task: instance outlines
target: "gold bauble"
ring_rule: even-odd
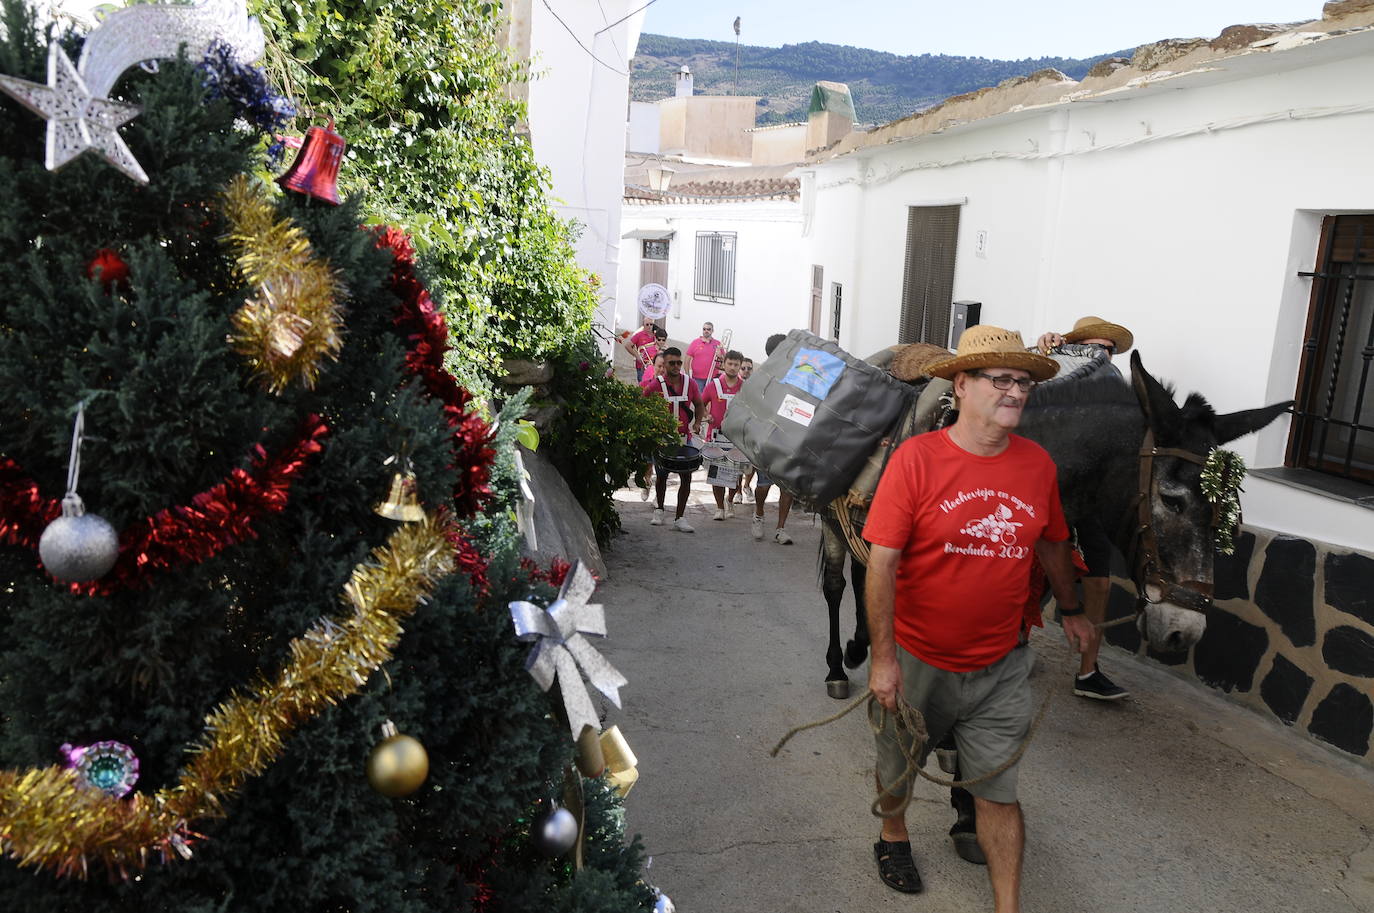
[[[416,739],[398,733],[394,724],[388,721],[383,727],[383,740],[374,747],[368,758],[366,770],[369,781],[373,788],[385,796],[396,798],[411,794],[428,778],[429,760],[424,746]]]

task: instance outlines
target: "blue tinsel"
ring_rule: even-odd
[[[274,137],[297,113],[295,106],[289,99],[275,91],[262,69],[251,65],[240,64],[233,59],[233,49],[225,42],[217,40],[210,46],[203,61],[197,66],[211,99],[226,99],[238,115],[262,132]],[[276,139],[267,149],[269,160],[275,164],[280,158],[285,146]]]

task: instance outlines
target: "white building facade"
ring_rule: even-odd
[[[906,264],[906,237],[911,208],[952,206],[958,209],[952,299],[980,301],[982,322],[1019,329],[1030,344],[1044,330],[1067,330],[1078,316],[1097,315],[1129,327],[1150,372],[1205,394],[1221,413],[1294,398],[1312,291],[1312,279],[1324,216],[1374,210],[1374,182],[1368,162],[1374,135],[1374,31],[1363,31],[1280,52],[1244,57],[1222,70],[1185,74],[1116,93],[1011,112],[880,146],[864,147],[811,167],[815,191],[802,202],[810,225],[811,258],[846,290],[840,343],[862,354],[898,342]],[[1255,478],[1248,483],[1244,505],[1247,522],[1360,548],[1374,548],[1374,514],[1367,508]],[[1236,445],[1251,467],[1283,466],[1289,428],[1286,418]]]
[[[629,94],[629,69],[644,21],[643,3],[629,0],[559,0],[548,4],[535,0],[503,0],[508,24],[507,44],[518,59],[530,61],[531,80],[515,88],[527,101],[529,130],[536,160],[551,172],[555,208],[565,218],[575,220],[582,228],[576,244],[578,263],[601,278],[600,302],[595,319],[605,327],[614,327],[617,309],[616,284],[620,252],[620,204],[623,191],[626,110]]]
[[[687,341],[698,336],[704,321],[713,323],[717,339],[731,332],[731,347],[761,362],[767,337],[809,324],[811,267],[805,260],[800,204],[793,198],[710,202],[678,198],[670,202],[626,202],[623,220],[625,238],[618,285],[623,291],[622,324],[636,325],[634,292],[651,281],[667,287],[673,306],[662,323],[672,340]]]

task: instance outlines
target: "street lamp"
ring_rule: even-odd
[[[649,189],[658,194],[666,193],[675,170],[661,163],[646,168],[646,178]]]

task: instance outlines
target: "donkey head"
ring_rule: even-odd
[[[1200,394],[1190,393],[1181,407],[1175,403],[1173,392],[1145,370],[1138,351],[1131,354],[1132,384],[1157,448],[1174,448],[1197,455],[1199,462],[1175,456],[1155,457],[1149,511],[1157,549],[1159,575],[1201,596],[1210,596],[1213,582],[1213,506],[1203,493],[1201,482],[1202,464],[1213,448],[1262,428],[1291,406],[1291,401],[1219,416]],[[1200,625],[1194,634],[1181,636],[1174,631],[1173,649],[1186,648],[1202,634]],[[1147,595],[1154,602],[1164,594],[1150,591]]]

